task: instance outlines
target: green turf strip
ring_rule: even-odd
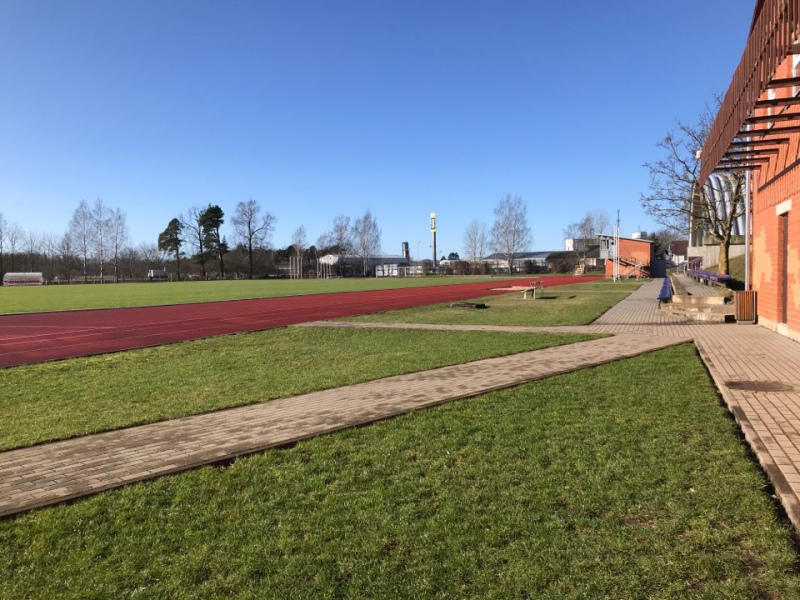
[[[130,283],[97,285],[91,284],[55,285],[39,287],[0,287],[0,314],[83,309],[126,307],[241,299],[353,291],[359,291],[470,283],[490,281],[490,277],[420,277],[416,278],[354,278],[330,280],[272,280]]]
[[[336,433],[236,461],[230,468],[205,468],[109,492],[65,506],[36,511],[0,522],[0,597],[5,599],[208,598],[527,598],[792,599],[800,597],[800,584],[789,530],[776,519],[761,473],[751,462],[692,347],[687,345],[414,413],[366,427]]]
[[[487,325],[522,326],[560,326],[589,324],[640,286],[641,281],[628,281],[616,283],[609,281],[555,287],[537,291],[537,300],[523,299],[522,292],[473,299],[468,301],[485,303],[490,308],[477,310],[453,308],[451,302],[414,308],[391,311],[341,319],[346,321],[367,322]]]
[[[600,336],[549,334],[518,334],[471,332],[439,332],[282,328],[268,331],[227,336],[99,356],[0,370],[0,450],[36,443],[242,405],[401,374],[595,338]]]

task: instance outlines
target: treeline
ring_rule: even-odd
[[[155,242],[131,244],[126,214],[98,199],[92,205],[82,200],[75,210],[63,234],[50,234],[27,230],[9,221],[0,212],[0,278],[7,272],[42,272],[46,281],[54,283],[83,282],[113,282],[146,280],[154,272],[166,271],[170,279],[258,278],[288,276],[290,258],[295,258],[305,276],[320,270],[319,259],[329,253],[340,258],[330,271],[341,276],[370,274],[370,258],[380,254],[381,231],[370,211],[355,220],[343,215],[335,217],[331,228],[310,244],[302,224],[295,231],[287,248],[273,248],[270,242],[278,219],[253,199],[238,203],[230,220],[232,237],[230,243],[224,229],[227,218],[222,206],[210,204],[204,207],[194,207],[170,220]],[[341,259],[346,256],[360,257],[356,266]]]
[[[148,269],[156,268],[161,255],[154,244],[142,244],[134,248],[129,243],[126,216],[120,209],[107,206],[103,201],[98,199],[92,206],[83,200],[71,218],[66,232],[60,235],[24,229],[17,224],[10,222],[0,212],[0,276],[10,271],[42,272],[48,282],[75,281],[78,277],[85,281],[118,281],[142,278]]]
[[[376,220],[369,210],[353,221],[348,216],[340,215],[335,218],[331,229],[320,235],[314,243],[309,244],[305,227],[301,225],[294,231],[291,244],[285,248],[272,248],[270,242],[277,220],[272,213],[264,209],[257,201],[251,199],[246,202],[239,202],[231,220],[234,235],[232,248],[222,230],[227,217],[221,206],[210,204],[204,208],[192,207],[187,212],[172,219],[158,238],[158,249],[168,257],[177,279],[188,278],[252,278],[284,276],[288,275],[290,258],[296,258],[303,276],[312,270],[320,272],[320,257],[334,254],[338,259],[333,270],[339,275],[370,275],[370,259],[380,253],[381,231]],[[360,258],[359,268],[346,267],[343,257],[356,255]]]

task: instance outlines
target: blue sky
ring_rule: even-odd
[[[428,254],[430,211],[439,214],[439,252],[460,251],[464,228],[475,218],[491,223],[494,204],[507,193],[524,197],[536,250],[561,249],[563,228],[589,209],[622,210],[622,233],[654,228],[638,204],[649,179],[642,164],[659,156],[654,144],[680,119],[691,119],[727,87],[746,41],[754,0],[578,1],[566,2],[366,0],[218,1],[85,1],[3,0],[0,9],[0,212],[25,228],[61,234],[79,200],[99,198],[126,211],[133,241],[154,241],[170,219],[193,205],[218,204],[231,216],[237,201],[255,198],[279,218],[273,244],[285,247],[297,226],[304,225],[312,242],[342,213],[355,217],[370,207],[383,231],[383,251],[399,253],[401,241],[410,241],[412,254]]]

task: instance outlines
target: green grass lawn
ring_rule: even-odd
[[[478,298],[471,301],[486,303],[490,308],[481,310],[454,308],[448,303],[391,311],[341,319],[346,321],[367,322],[494,325],[525,326],[552,326],[583,325],[591,323],[606,311],[642,285],[642,281],[626,281],[615,283],[610,280],[547,288],[537,293],[537,300],[523,300],[522,292]]]
[[[794,599],[800,597],[800,580],[790,529],[777,518],[762,475],[747,455],[693,348],[687,345],[422,411],[237,460],[226,468],[209,467],[122,488],[67,505],[39,510],[0,522],[0,597],[5,599],[212,598],[363,598],[710,599]]]
[[[286,328],[227,336],[164,346],[0,370],[0,450],[68,437],[252,403],[416,371],[595,338],[587,335],[481,333],[477,332],[432,332],[373,330],[333,330],[298,328]]]
[[[420,277],[416,278],[354,278],[330,280],[274,280],[132,283],[93,285],[59,285],[28,287],[0,287],[0,314],[80,309],[126,307],[199,302],[296,295],[442,285],[488,281],[490,277]]]

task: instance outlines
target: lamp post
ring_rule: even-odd
[[[430,217],[430,221],[432,237],[432,243],[433,253],[432,251],[433,264],[434,270],[437,265],[437,261],[436,250],[437,252],[436,243],[436,231],[437,233],[436,224],[436,214],[431,212]]]

